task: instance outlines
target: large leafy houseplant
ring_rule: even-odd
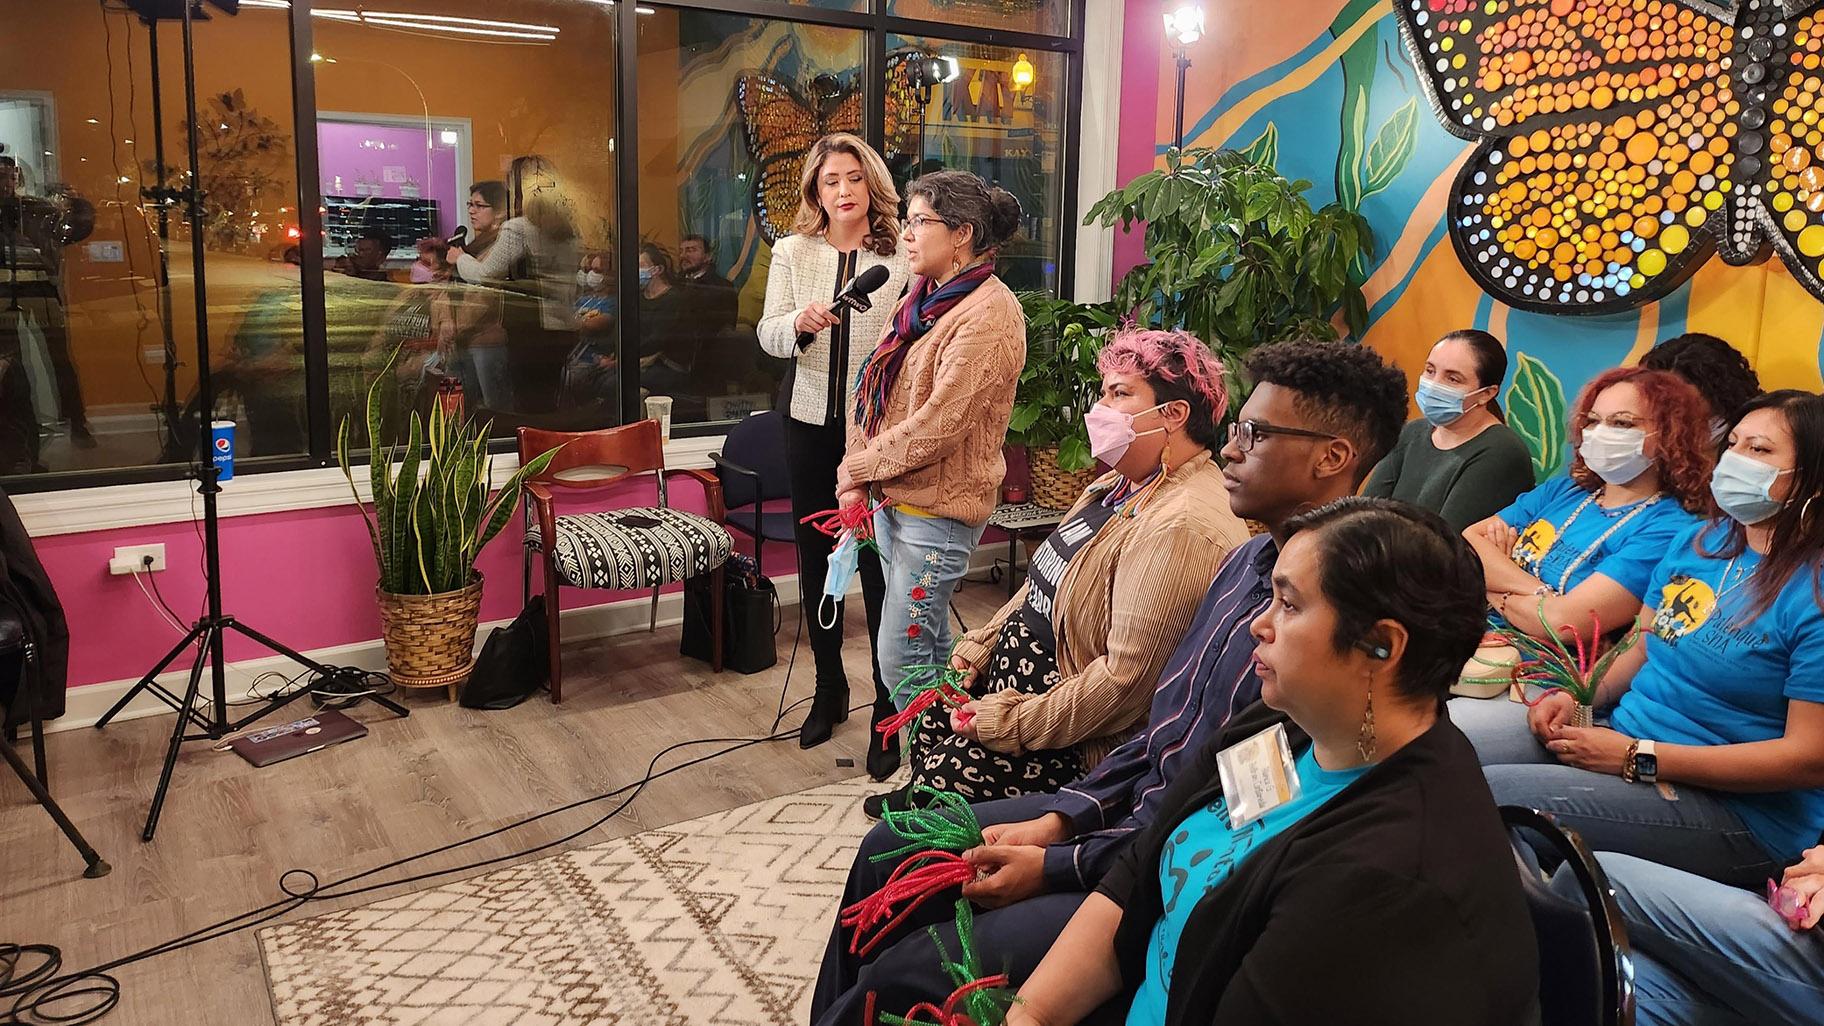
[[[396,351],[369,387],[365,413],[368,438],[373,440],[368,468],[373,510],[362,509],[378,567],[380,592],[390,595],[439,595],[464,589],[476,581],[475,563],[482,548],[503,529],[518,503],[524,479],[546,469],[556,450],[538,456],[516,470],[489,500],[492,460],[486,448],[490,426],[433,402],[427,422],[414,410],[403,446],[379,444]],[[360,505],[350,453],[351,418],[345,415],[338,436],[338,460]]]
[[[1295,336],[1335,337],[1331,317],[1340,308],[1351,331],[1360,331],[1366,322],[1365,301],[1351,270],[1359,258],[1373,252],[1369,223],[1358,213],[1335,202],[1315,209],[1304,195],[1311,182],[1285,180],[1260,155],[1228,150],[1193,149],[1167,151],[1165,168],[1149,171],[1095,203],[1085,221],[1126,228],[1143,221],[1146,262],[1131,269],[1118,283],[1113,305],[1143,325],[1186,330],[1203,340],[1235,374],[1240,357],[1255,346]]]
[[[1065,471],[1082,471],[1093,464],[1083,417],[1100,396],[1100,374],[1096,364],[1105,333],[1118,319],[1105,304],[1079,304],[1040,292],[1019,293],[1027,322],[1028,355],[1017,386],[1008,432],[1008,442],[1035,450],[1056,448],[1058,468]]]

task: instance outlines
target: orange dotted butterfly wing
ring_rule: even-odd
[[[813,143],[825,133],[825,118],[790,86],[764,74],[744,74],[736,86],[748,155],[757,169],[753,189],[755,215],[769,244],[791,233],[799,206],[799,192],[803,157]]]
[[[1747,57],[1768,70],[1754,88],[1761,102],[1751,102],[1742,116],[1743,131],[1739,140],[1744,172],[1758,171],[1751,188],[1759,221],[1789,269],[1814,295],[1824,299],[1824,167],[1824,60],[1824,10],[1773,23],[1748,41]],[[1770,0],[1759,0],[1749,13],[1757,13]]]
[[[1481,141],[1462,168],[1452,191],[1448,221],[1452,242],[1465,266],[1485,290],[1512,307],[1554,313],[1599,313],[1629,308],[1666,296],[1709,256],[1728,226],[1738,102],[1731,85],[1733,30],[1725,11],[1685,0],[1395,0],[1405,41],[1443,126],[1454,134]]]
[[[913,60],[920,55],[912,50],[890,54],[886,59],[884,90],[884,143],[883,152],[889,155],[914,153],[920,117],[916,96],[910,81],[910,69]]]

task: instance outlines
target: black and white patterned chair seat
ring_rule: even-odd
[[[734,546],[729,532],[704,516],[662,507],[636,507],[556,517],[555,565],[567,586],[623,590],[650,588],[710,572],[726,562]],[[542,549],[541,529],[534,523],[527,534],[527,545]]]

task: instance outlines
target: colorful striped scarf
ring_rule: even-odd
[[[940,287],[933,278],[921,277],[914,283],[909,300],[901,305],[895,316],[892,328],[858,374],[854,390],[856,399],[855,416],[866,437],[871,438],[878,433],[885,418],[888,399],[898,379],[910,348],[930,330],[939,319],[994,274],[994,262],[984,261],[959,273]]]

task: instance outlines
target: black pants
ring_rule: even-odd
[[[793,514],[795,519],[800,592],[800,614],[805,621],[815,662],[816,680],[819,687],[835,687],[846,681],[841,651],[843,635],[843,603],[838,603],[834,626],[825,630],[816,613],[823,591],[828,559],[835,540],[801,521],[806,517],[835,508],[835,479],[847,442],[842,424],[813,426],[786,416],[784,422]],[[885,587],[882,566],[874,552],[863,550],[858,559],[867,619],[877,707],[891,706],[891,697],[878,671],[878,658],[873,658],[877,645]]]
[[[902,1014],[921,1000],[940,1005],[956,986],[943,969],[932,931],[952,959],[960,952],[953,920],[960,889],[951,889],[929,899],[866,957],[849,954],[850,935],[838,924],[834,928],[813,993],[812,1026],[862,1026],[868,995],[874,993],[877,1013]],[[996,910],[973,909],[974,943],[985,972],[1007,972],[1015,989],[1029,977],[1087,896],[1085,892],[1045,893]],[[840,907],[847,907],[882,887],[900,860],[872,861],[873,855],[900,847],[905,842],[880,822],[863,839],[849,876]],[[1052,796],[1030,795],[971,806],[981,826],[1033,819],[1042,814]],[[1095,1024],[1119,1024],[1125,1019],[1126,1001],[1118,997],[1099,1008],[1084,1022]]]

